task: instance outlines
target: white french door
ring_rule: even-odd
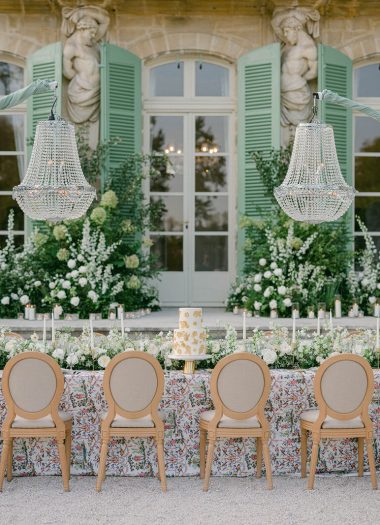
[[[169,160],[167,167],[148,181],[147,192],[151,201],[162,205],[163,211],[149,235],[154,244],[152,248],[161,269],[160,279],[155,283],[159,288],[160,301],[163,306],[197,305],[202,306],[217,306],[224,305],[235,266],[233,233],[234,229],[235,201],[231,177],[232,169],[231,148],[232,127],[231,108],[224,112],[222,103],[214,104],[202,97],[197,102],[176,98],[171,102],[146,104],[144,135],[146,151],[166,154]],[[187,65],[190,77],[191,68],[197,64],[193,61]]]

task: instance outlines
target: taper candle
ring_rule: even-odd
[[[246,338],[246,310],[243,310],[243,339],[245,342]]]
[[[43,344],[46,344],[46,318],[44,314],[43,319]]]
[[[54,310],[52,313],[52,342],[54,345],[55,341],[55,325],[54,314]]]

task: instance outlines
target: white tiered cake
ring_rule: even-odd
[[[202,308],[179,308],[179,329],[174,329],[173,346],[173,354],[177,355],[186,356],[204,355],[206,352],[206,333],[202,323]]]

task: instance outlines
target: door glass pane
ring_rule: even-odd
[[[152,68],[150,72],[150,96],[183,96],[184,76],[184,66],[183,62],[174,62],[172,63],[166,64]]]
[[[166,152],[167,154],[174,153],[181,154],[183,150],[183,117],[177,116],[152,116],[150,119],[150,148],[152,152]]]
[[[24,151],[24,115],[0,115],[0,127],[1,131],[0,136],[0,151]]]
[[[359,216],[366,226],[369,231],[380,231],[380,197],[357,197],[355,200],[355,214]],[[355,230],[360,232],[359,226],[355,223]]]
[[[377,121],[369,117],[355,117],[355,152],[380,152],[380,122]]]
[[[227,175],[226,158],[218,156],[204,156],[195,158],[195,192],[220,192],[227,191]]]
[[[229,96],[229,70],[225,67],[205,62],[197,61],[195,65],[196,71],[196,81],[195,90],[196,96]]]
[[[24,230],[24,215],[19,207],[16,202],[10,195],[0,195],[0,230],[7,230],[7,225],[9,212],[13,209],[14,211],[14,230]]]
[[[150,176],[150,192],[183,192],[183,157],[179,156],[170,156],[167,164],[165,167],[161,167],[155,174]]]
[[[18,247],[23,245],[24,243],[24,235],[15,235],[14,238],[15,246]],[[0,235],[0,249],[2,249],[5,247],[7,239],[7,236],[3,235]]]
[[[195,227],[196,231],[228,231],[228,196],[209,196],[205,197],[195,196]]]
[[[195,146],[196,152],[209,153],[227,152],[228,136],[228,118],[223,116],[197,116],[195,122]]]
[[[155,221],[152,230],[155,231],[183,231],[183,196],[165,196],[151,196],[151,203],[161,204],[161,211]]]
[[[380,192],[380,157],[355,157],[355,188],[360,192]]]
[[[372,64],[361,67],[354,70],[354,97],[379,97],[379,91],[378,87],[380,84],[380,74],[379,65],[378,63]]]
[[[151,249],[151,253],[156,257],[155,268],[157,269],[169,271],[183,271],[183,236],[153,236],[149,236],[154,243]]]
[[[0,191],[11,191],[13,187],[19,184],[22,178],[24,167],[24,155],[18,155],[16,156],[0,156]]]
[[[228,271],[228,236],[210,236],[212,235],[203,236],[195,236],[195,271]]]
[[[0,62],[0,96],[7,95],[17,90],[22,88],[24,85],[24,71],[22,67],[10,63],[4,62]]]

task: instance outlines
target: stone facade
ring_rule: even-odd
[[[218,56],[233,61],[250,50],[269,44],[276,40],[271,28],[269,16],[215,16],[211,17],[199,16],[176,17],[162,16],[141,16],[122,14],[117,16],[112,14],[108,41],[128,49],[143,59],[148,60],[167,53],[180,53],[186,51]],[[42,15],[0,14],[0,53],[3,58],[13,56],[22,61],[30,54],[43,46],[61,39],[61,17],[59,13]],[[320,26],[320,42],[338,49],[357,62],[369,59],[380,53],[380,17],[331,18],[322,16]]]

